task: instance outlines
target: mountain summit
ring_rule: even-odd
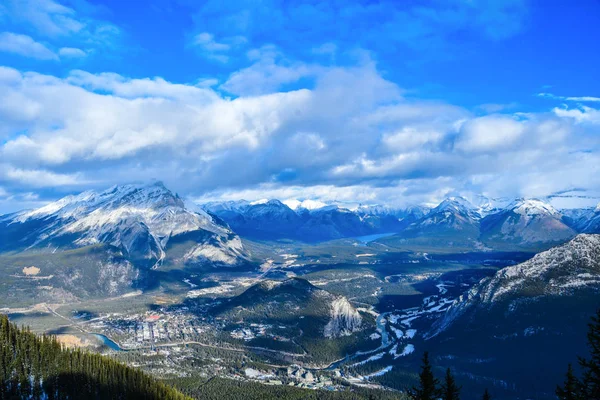
[[[496,241],[509,242],[521,245],[540,243],[561,243],[575,236],[576,232],[563,222],[563,215],[549,204],[536,199],[519,199],[505,209],[493,214],[489,215],[481,221],[481,239],[487,243],[492,243]]]
[[[137,185],[133,184],[114,186],[102,192],[87,191],[77,195],[68,196],[41,208],[8,215],[0,218],[0,251],[19,251],[49,249],[56,251],[101,244],[117,247],[128,259],[137,264],[158,266],[165,258],[170,242],[182,236],[194,233],[198,243],[184,257],[186,261],[202,259],[233,264],[242,252],[241,240],[223,223],[204,211],[195,212],[187,209],[182,199],[170,191],[159,181],[151,184]]]

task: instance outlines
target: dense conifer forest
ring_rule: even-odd
[[[19,328],[10,322],[6,316],[0,316],[0,399],[32,399],[45,398],[51,400],[76,399],[151,399],[184,400],[189,398],[176,390],[158,381],[141,371],[127,366],[104,356],[84,351],[64,348],[53,336],[38,336],[30,332],[28,328]]]

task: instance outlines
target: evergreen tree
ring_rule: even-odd
[[[461,387],[457,385],[449,367],[446,372],[445,378],[441,390],[442,400],[460,400],[460,393]]]
[[[483,395],[482,400],[491,400],[492,398],[487,388],[486,388]]]
[[[596,316],[592,317],[592,321],[588,326],[588,330],[587,339],[590,352],[590,359],[579,358],[579,362],[584,372],[583,375],[580,397],[587,399],[600,399],[600,308],[597,312]]]
[[[569,364],[568,369],[563,387],[558,386],[556,390],[556,394],[559,400],[577,400],[581,399],[580,392],[581,388],[581,384],[575,376],[573,372],[572,364]]]
[[[409,394],[413,400],[436,400],[440,394],[440,390],[438,388],[438,381],[433,374],[431,365],[429,361],[429,356],[428,352],[424,352],[421,369],[419,376],[419,387],[413,387]]]
[[[38,337],[27,329],[21,329],[9,322],[7,316],[0,316],[0,399],[18,399],[45,398],[50,400],[127,399],[146,399],[185,400],[190,399],[162,382],[157,381],[140,370],[131,368],[112,359],[90,352],[64,348],[57,342],[55,337]]]

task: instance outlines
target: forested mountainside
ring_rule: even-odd
[[[43,398],[52,400],[75,399],[141,399],[184,400],[189,398],[167,385],[156,380],[140,370],[129,367],[107,357],[89,352],[64,348],[53,336],[37,336],[24,328],[19,328],[10,322],[6,316],[0,316],[0,399],[34,399]]]
[[[90,352],[65,348],[52,336],[38,336],[30,332],[28,328],[20,328],[9,321],[8,317],[0,314],[0,399],[47,399],[51,400],[104,399],[190,400],[194,398],[201,399],[240,399],[249,400],[288,399],[363,400],[374,398],[388,400],[402,400],[406,398],[403,394],[395,392],[358,388],[349,389],[345,391],[331,392],[282,386],[267,386],[262,384],[219,378],[212,378],[208,380],[177,378],[171,382],[191,397],[137,369],[133,368],[105,356]]]

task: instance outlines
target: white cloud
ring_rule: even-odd
[[[2,51],[20,55],[26,57],[44,60],[58,60],[58,56],[51,50],[43,44],[35,41],[34,39],[29,36],[10,32],[2,32],[0,35],[0,51]]]
[[[382,137],[382,142],[388,150],[398,152],[405,152],[420,149],[424,149],[428,146],[436,146],[444,138],[445,133],[433,130],[422,130],[412,126],[405,126],[397,132],[386,134]]]
[[[45,170],[35,169],[25,169],[15,168],[9,165],[4,164],[0,164],[0,177],[5,180],[11,182],[17,182],[22,185],[38,188],[49,187],[84,184],[89,182],[82,181],[76,174],[60,174]]]
[[[49,36],[57,36],[66,35],[79,32],[85,27],[85,23],[78,20],[74,10],[51,0],[28,0],[24,1],[18,0],[7,0],[6,6],[9,16],[16,21],[29,24],[35,28],[40,32]]]
[[[210,52],[225,51],[230,50],[230,45],[224,43],[220,43],[215,40],[213,35],[207,32],[203,32],[195,36],[193,42],[194,45],[197,45]]]
[[[84,56],[79,52],[75,52],[73,45],[84,46],[87,50],[101,49],[105,51],[114,49],[121,32],[118,27],[110,23],[93,18],[89,15],[96,7],[86,2],[74,2],[85,12],[81,13],[54,0],[4,0],[4,17],[12,23],[17,25],[25,31],[35,33],[34,37],[50,41],[54,46],[65,48],[68,56]],[[70,46],[65,47],[65,43]]]
[[[62,47],[64,48],[59,49],[59,54],[61,57],[72,58],[79,58],[86,57],[87,53],[84,51],[78,48],[66,47]]]
[[[587,122],[595,124],[600,124],[600,110],[585,106],[581,106],[577,108],[561,108],[557,107],[553,109],[554,114],[560,117],[565,118],[571,118],[579,123],[583,123]]]
[[[559,96],[549,93],[542,92],[537,94],[538,97],[548,98],[552,99],[568,101],[579,102],[600,102],[600,98],[599,97],[587,96]]]
[[[214,36],[214,35],[208,32],[203,32],[194,36],[191,45],[200,49],[201,53],[205,58],[217,61],[221,63],[227,63],[230,59],[229,55],[227,54],[231,49],[236,48],[246,43],[246,39],[242,36],[230,36],[225,38],[221,41],[217,41]]]
[[[525,130],[524,123],[505,116],[493,115],[473,119],[463,124],[460,131],[460,135],[456,143],[456,148],[468,152],[491,152],[511,148],[521,137]]]
[[[242,69],[233,73],[229,78],[220,88],[232,94],[249,96],[275,92],[281,85],[293,83],[304,77],[315,76],[322,69],[319,67],[298,62],[292,62],[287,60],[272,46],[265,46],[259,49],[253,49],[248,54],[248,58],[255,62],[250,66]]]
[[[595,151],[600,145],[595,119],[600,111],[594,108],[558,109],[548,113],[476,116],[461,108],[446,103],[405,99],[401,88],[383,78],[373,63],[366,61],[351,67],[320,67],[310,71],[315,77],[309,88],[280,92],[261,85],[259,93],[232,99],[202,84],[173,83],[159,77],[136,79],[112,73],[94,74],[76,69],[64,78],[0,67],[0,160],[0,185],[10,191],[31,191],[27,187],[105,185],[158,178],[180,193],[210,197],[245,197],[251,200],[267,197],[395,203],[434,202],[445,194],[466,191],[501,196],[541,196],[568,189],[567,184],[590,190],[599,186],[599,157]],[[254,54],[260,64],[265,55]],[[273,65],[283,60],[275,57]]]

